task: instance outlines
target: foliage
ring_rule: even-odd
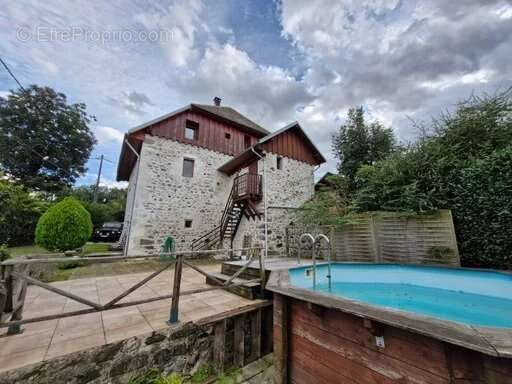
[[[65,251],[75,249],[84,245],[91,235],[93,228],[90,215],[80,203],[72,197],[68,197],[51,207],[42,215],[37,224],[36,231],[36,243],[47,249]]]
[[[92,221],[95,226],[111,221],[124,221],[124,212],[126,204],[126,189],[102,187],[98,187],[96,203],[94,200],[95,188],[94,184],[89,186],[82,186],[73,188],[66,191],[66,195],[70,195],[75,197],[80,200],[91,216]]]
[[[214,374],[214,370],[212,366],[210,365],[203,365],[193,374],[190,380],[191,384],[202,384]]]
[[[170,375],[164,375],[160,373],[157,369],[151,369],[141,375],[130,378],[127,384],[183,384],[184,382],[183,378],[179,374],[175,373],[171,373]]]
[[[38,200],[30,194],[22,187],[17,184],[6,180],[0,181],[0,200],[1,204],[0,215],[0,243],[4,243],[10,246],[14,246],[32,244],[34,240],[34,231],[38,220],[47,207],[47,203]]]
[[[298,221],[303,224],[308,225],[342,225],[345,221],[344,215],[348,213],[349,203],[349,188],[348,183],[345,177],[337,175],[329,175],[326,179],[328,186],[320,189],[311,200],[305,203],[298,214]]]
[[[365,121],[363,108],[361,107],[349,109],[346,122],[333,137],[333,151],[335,155],[339,160],[338,169],[340,174],[345,176],[348,181],[351,188],[355,187],[354,182],[357,170],[363,165],[370,165],[379,160],[383,159],[392,152],[395,146],[395,141],[392,130],[384,127],[380,122],[376,121],[369,123]]]
[[[458,237],[460,251],[464,258],[465,265],[476,267],[491,267],[503,269],[512,269],[512,145],[505,149],[496,151],[487,158],[477,160],[467,167],[454,174],[452,181],[449,185],[449,202],[454,214],[454,219]]]
[[[357,189],[352,206],[358,211],[388,210],[395,211],[426,211],[437,208],[452,209],[462,262],[468,266],[511,268],[512,233],[512,200],[509,195],[512,188],[512,94],[511,90],[491,96],[473,97],[459,104],[454,114],[447,114],[434,121],[432,132],[421,139],[417,144],[372,165],[363,167],[357,173]]]
[[[65,94],[58,93],[51,88],[32,85],[29,88],[13,91],[5,98],[0,98],[0,167],[8,174],[13,176],[28,188],[54,192],[67,185],[71,185],[76,179],[86,171],[85,165],[96,141],[88,126],[94,117],[87,114],[85,103],[68,104]]]
[[[156,369],[151,369],[147,371],[144,374],[132,377],[129,379],[128,384],[154,384],[156,380],[156,379],[160,377],[160,372]]]
[[[6,244],[0,244],[0,262],[2,262],[12,257],[8,249]]]

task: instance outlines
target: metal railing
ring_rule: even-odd
[[[75,261],[79,261],[85,264],[106,263],[123,261],[161,258],[162,254],[152,255],[89,257],[77,257],[13,260],[8,260],[1,263],[0,288],[0,327],[8,327],[8,334],[15,334],[21,331],[21,325],[29,323],[58,319],[142,304],[172,298],[169,321],[170,325],[178,321],[179,305],[179,297],[194,294],[221,289],[232,291],[235,287],[250,283],[261,282],[262,292],[265,279],[261,248],[257,247],[248,248],[174,252],[166,256],[172,256],[175,260],[171,261],[104,304],[94,302],[53,285],[46,283],[29,276],[29,266],[38,263],[57,263]],[[23,319],[23,309],[25,305],[25,298],[28,284],[35,285],[52,292],[85,305],[91,308],[28,318]],[[249,259],[243,268],[225,282],[220,281],[214,276],[186,260],[186,256],[201,255],[213,255],[219,253],[245,252],[249,253]],[[172,266],[174,267],[173,293],[120,303],[121,300]],[[218,286],[181,291],[181,281],[183,265],[187,266],[215,282],[219,284]],[[260,278],[236,283],[234,281],[250,264],[257,256],[259,260]]]

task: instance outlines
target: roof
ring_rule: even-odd
[[[131,134],[179,114],[183,112],[193,110],[197,112],[202,112],[229,122],[239,126],[244,127],[252,131],[256,132],[261,136],[270,134],[270,132],[246,117],[231,107],[199,104],[192,103],[184,107],[171,112],[149,121],[145,123],[130,129],[127,134]]]
[[[264,135],[271,133],[259,125],[249,119],[234,109],[230,107],[209,105],[197,104],[190,104],[194,108],[198,108],[209,113],[225,119],[235,123],[239,125],[247,127]]]
[[[126,139],[131,144],[133,148],[140,152],[141,143],[144,139],[144,129],[148,128],[158,123],[187,111],[193,111],[235,126],[248,133],[260,138],[269,134],[270,132],[246,117],[231,107],[198,104],[193,103],[181,108],[129,129],[123,141],[117,173],[117,181],[128,180],[136,160],[136,156],[126,143]]]
[[[292,129],[297,129],[301,134],[306,142],[310,147],[315,156],[318,160],[318,164],[326,162],[324,157],[296,120],[282,128],[262,138],[254,145],[250,147],[221,166],[218,170],[228,174],[232,174],[238,170],[245,167],[251,163],[258,160],[259,158],[258,154],[261,154],[264,144],[269,142],[276,137]]]

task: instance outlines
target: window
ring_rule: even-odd
[[[195,122],[190,120],[186,120],[185,133],[185,138],[188,140],[197,140],[198,136],[198,134],[199,124]]]
[[[226,132],[225,134],[225,138],[227,139],[230,139],[231,138],[231,134]]]
[[[244,135],[244,148],[248,149],[251,145],[251,137],[248,135]]]
[[[194,160],[185,158],[183,161],[183,169],[182,176],[187,177],[193,177],[194,169]]]
[[[185,220],[184,225],[185,228],[192,228],[192,220],[187,220],[189,219]]]
[[[278,156],[276,159],[276,167],[279,171],[280,170],[283,168],[283,158]]]

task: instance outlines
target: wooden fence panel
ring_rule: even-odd
[[[418,215],[407,215],[388,212],[358,214],[349,224],[339,227],[322,226],[311,228],[293,226],[287,227],[287,248],[289,257],[296,257],[298,248],[298,239],[302,233],[308,232],[315,236],[322,233],[328,236],[332,244],[334,260],[349,262],[379,262],[402,263],[460,265],[459,257],[452,217],[450,210],[441,210],[430,214]],[[305,251],[302,256],[310,257],[312,253]]]

